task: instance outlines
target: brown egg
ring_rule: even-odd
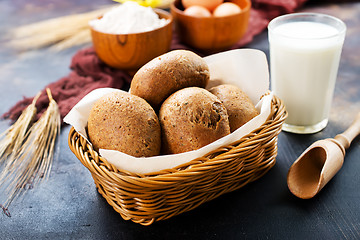
[[[210,11],[206,8],[201,6],[193,5],[195,6],[190,6],[190,7],[185,9],[184,14],[189,16],[198,17],[210,17],[211,15]]]
[[[225,2],[227,3],[223,3],[216,7],[213,13],[214,16],[216,17],[220,17],[227,16],[240,13],[241,12],[241,8],[236,4],[229,2]]]
[[[210,12],[214,10],[216,7],[222,3],[223,3],[223,0],[182,0],[182,3],[185,9],[191,6],[198,5],[196,6],[201,6],[207,8]]]

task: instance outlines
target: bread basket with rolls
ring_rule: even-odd
[[[208,201],[240,188],[260,178],[275,165],[277,152],[277,140],[287,113],[281,100],[269,90],[268,67],[265,53],[251,49],[238,49],[212,55],[204,58],[185,50],[176,50],[157,57],[146,64],[134,75],[129,92],[115,89],[97,89],[87,95],[69,112],[64,121],[72,126],[69,135],[68,142],[71,150],[91,174],[99,192],[123,219],[146,225],[189,211]]]

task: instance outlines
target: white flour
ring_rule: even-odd
[[[151,7],[145,7],[141,6],[135,2],[130,1],[124,3],[104,14],[102,18],[93,20],[88,23],[96,30],[102,32],[114,34],[123,34],[136,33],[150,31],[163,26],[167,23],[167,19],[160,19]]]

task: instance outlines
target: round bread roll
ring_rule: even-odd
[[[205,88],[208,82],[210,77],[208,65],[203,58],[192,52],[187,50],[174,50],[155,58],[146,64],[137,71],[132,80],[130,88],[130,93],[138,96],[148,101],[155,110],[158,110],[164,100],[174,92],[180,89],[193,86]]]
[[[233,85],[227,84],[222,84],[224,85],[219,85],[212,88],[209,91],[218,97],[222,102],[227,110],[230,125],[231,133],[237,129],[253,118],[259,114],[254,105],[251,101],[249,97],[238,87]]]
[[[127,92],[113,92],[105,95],[95,102],[90,112],[88,120],[88,134],[91,142],[96,150],[101,149],[117,150],[135,157],[146,157],[159,155],[161,148],[161,132],[159,120],[155,112],[149,104],[144,100]]]
[[[167,154],[176,153],[180,153],[198,149],[216,140],[229,134],[230,130],[227,112],[226,109],[219,99],[208,91],[202,88],[194,87],[188,87],[180,90],[174,93],[163,102],[159,112],[159,118],[162,129],[162,151]]]

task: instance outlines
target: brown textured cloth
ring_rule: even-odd
[[[111,68],[104,64],[96,55],[93,48],[87,48],[79,51],[73,56],[70,68],[72,70],[68,76],[62,78],[57,81],[45,86],[51,90],[53,98],[58,104],[60,110],[61,118],[63,118],[79,100],[94,89],[104,87],[110,87],[122,89],[128,88],[131,77],[125,72],[121,70]],[[25,98],[14,105],[8,112],[3,115],[3,118],[7,118],[15,120],[19,117],[24,108],[26,108],[32,101],[33,97],[29,98]],[[36,104],[39,113],[38,116],[47,108],[49,101],[44,89]]]
[[[96,55],[92,47],[80,50],[73,56],[70,67],[71,71],[69,75],[60,79],[53,83],[49,84],[46,88],[50,88],[54,99],[58,103],[62,119],[67,114],[78,101],[91,91],[97,88],[109,87],[127,90],[131,81],[131,76],[126,72],[122,70],[109,67],[102,62]],[[252,0],[252,7],[249,22],[248,31],[242,39],[231,48],[234,49],[239,48],[251,42],[255,36],[262,32],[267,26],[270,20],[275,17],[284,14],[293,12],[305,3],[307,0]],[[32,101],[33,97],[25,97],[16,104],[1,117],[8,118],[12,120],[16,120],[22,112]],[[38,100],[36,105],[39,113],[38,116],[48,107],[48,99],[44,89],[42,95]],[[172,42],[171,49],[185,49],[192,50],[202,56],[205,56],[202,53],[188,47],[180,42],[175,33]]]

